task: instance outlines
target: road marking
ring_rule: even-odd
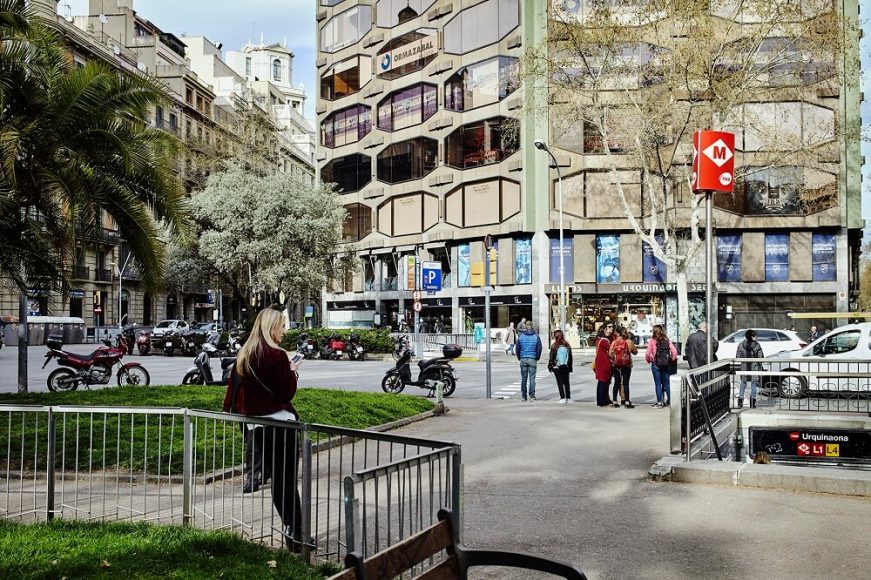
[[[509,399],[514,395],[520,393],[521,389],[521,380],[517,380],[493,393],[493,395],[502,399]],[[541,372],[536,374],[536,386],[538,391],[539,381],[549,376],[550,373],[546,372]]]

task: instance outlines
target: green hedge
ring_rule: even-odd
[[[331,329],[319,327],[305,330],[295,329],[288,331],[283,338],[281,345],[286,350],[293,351],[297,350],[299,334],[306,331],[319,348],[323,337],[337,335],[346,341],[352,333],[358,334],[365,350],[369,353],[389,353],[393,351],[394,342],[389,329]]]

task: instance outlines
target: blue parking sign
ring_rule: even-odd
[[[425,291],[440,291],[442,288],[442,279],[441,262],[435,261],[424,261],[421,270],[421,277],[422,289]]]

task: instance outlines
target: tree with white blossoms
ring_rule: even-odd
[[[211,175],[204,190],[192,195],[193,214],[201,229],[194,253],[207,263],[208,269],[225,281],[235,281],[236,289],[245,297],[257,292],[267,292],[273,301],[285,294],[284,306],[293,299],[308,300],[318,296],[329,278],[334,277],[346,265],[334,258],[346,212],[335,192],[329,186],[315,186],[295,174],[283,173],[260,175],[237,168]]]
[[[548,38],[542,45],[529,48],[520,74],[527,84],[539,89],[528,102],[524,114],[545,113],[551,121],[551,145],[586,154],[584,168],[610,172],[610,186],[630,226],[666,266],[677,288],[681,338],[688,336],[688,268],[693,261],[705,260],[699,231],[704,197],[690,193],[693,130],[710,128],[737,132],[736,194],[715,197],[718,207],[745,203],[742,188],[753,172],[796,166],[808,168],[805,180],[809,184],[799,196],[800,211],[806,215],[838,203],[835,185],[814,186],[807,175],[839,173],[837,162],[827,163],[836,154],[841,131],[831,110],[800,102],[803,93],[834,96],[851,71],[854,47],[845,44],[845,24],[828,0],[744,0],[552,0]]]

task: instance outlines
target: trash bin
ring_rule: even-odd
[[[43,344],[45,339],[46,339],[50,336],[63,336],[63,326],[62,319],[52,317],[50,320],[46,321],[44,331],[43,338],[43,342],[37,343],[30,343],[33,344]]]
[[[84,323],[83,319],[75,317],[66,317],[62,319],[63,330],[62,333],[64,344],[80,344],[84,342]]]
[[[18,323],[6,323],[2,329],[4,339],[4,343],[6,347],[13,346],[18,346]]]
[[[44,344],[45,330],[45,322],[30,322],[30,317],[28,320],[28,345],[40,345]]]

